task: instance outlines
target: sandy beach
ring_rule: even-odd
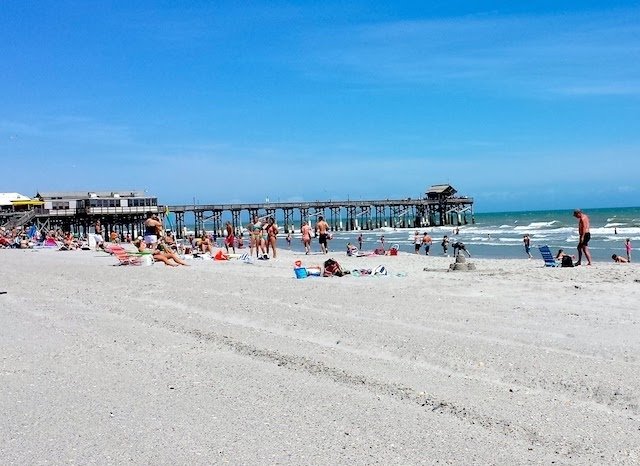
[[[545,269],[542,260],[475,260],[474,272],[446,272],[452,258],[400,254],[396,257],[346,257],[342,251],[329,254],[349,270],[385,265],[391,275],[295,279],[293,261],[320,265],[326,257],[281,251],[278,259],[247,264],[237,261],[192,260],[189,268],[114,266],[116,259],[98,251],[1,250],[0,298],[1,398],[0,454],[3,464],[458,464],[634,464],[640,463],[640,269],[637,264],[598,263],[592,267]]]

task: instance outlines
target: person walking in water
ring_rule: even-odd
[[[442,240],[441,245],[443,249],[443,255],[448,256],[449,239],[447,235],[444,235],[443,239]]]
[[[529,234],[525,234],[523,237],[523,242],[526,254],[527,254],[529,259],[532,259],[532,256],[530,252],[530,238]]]
[[[625,247],[627,259],[628,262],[631,262],[631,255],[632,247],[631,243],[630,238],[627,238],[625,242]]]
[[[430,235],[426,232],[425,232],[422,239],[422,242],[424,246],[425,251],[425,255],[429,255],[430,253],[430,248],[431,246],[433,241]]]
[[[578,219],[578,224],[579,242],[577,247],[578,251],[578,261],[574,264],[577,266],[581,265],[582,257],[584,255],[587,261],[587,265],[592,265],[591,256],[588,246],[591,237],[590,232],[590,226],[589,217],[579,209],[575,209],[572,215]]]

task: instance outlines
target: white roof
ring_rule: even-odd
[[[12,201],[23,200],[28,200],[32,199],[19,193],[0,193],[0,206],[4,206],[11,205]]]
[[[37,193],[37,196],[44,200],[53,199],[77,199],[75,200],[94,198],[103,198],[126,197],[147,197],[144,191],[138,191],[134,190],[126,191],[119,191],[87,191],[81,192],[77,191],[67,192],[41,192]]]

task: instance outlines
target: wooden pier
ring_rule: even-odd
[[[175,230],[180,235],[188,225],[193,225],[198,232],[207,230],[221,232],[226,221],[230,221],[235,231],[247,226],[254,216],[261,218],[270,216],[282,220],[281,225],[285,233],[295,232],[304,221],[315,223],[318,216],[323,216],[333,231],[371,230],[383,227],[405,228],[444,225],[459,225],[473,222],[473,199],[466,197],[449,198],[444,202],[426,199],[320,201],[296,203],[217,204],[209,205],[172,205],[163,207],[161,212],[173,214],[175,221]],[[192,216],[193,222],[186,222],[186,216]]]
[[[156,198],[147,196],[139,192],[116,193],[96,195],[92,193],[85,199],[76,199],[79,193],[60,193],[56,196],[39,196],[42,204],[26,212],[0,212],[0,223],[9,228],[33,224],[40,230],[59,228],[83,235],[89,233],[96,220],[100,220],[106,231],[126,232],[137,234],[142,231],[146,212],[158,213],[164,220],[169,229],[174,231],[178,237],[182,237],[189,227],[194,227],[195,232],[213,231],[221,235],[228,220],[237,232],[248,225],[254,216],[261,218],[273,216],[281,226],[281,231],[288,233],[298,232],[302,222],[316,223],[318,216],[323,216],[333,231],[371,230],[383,227],[404,228],[451,225],[474,223],[473,198],[456,196],[456,190],[449,185],[434,185],[420,199],[351,200],[270,203],[158,205]]]

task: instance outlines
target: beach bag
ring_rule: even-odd
[[[573,260],[571,256],[563,256],[561,260],[561,267],[574,267]]]
[[[228,255],[222,252],[222,250],[220,250],[215,254],[214,259],[217,260],[227,260],[229,259]]]
[[[388,275],[388,273],[386,269],[383,265],[380,265],[376,267],[373,272],[373,275]]]
[[[324,268],[323,277],[339,276],[340,277],[344,275],[343,271],[341,267],[338,262],[331,258],[324,261]]]

